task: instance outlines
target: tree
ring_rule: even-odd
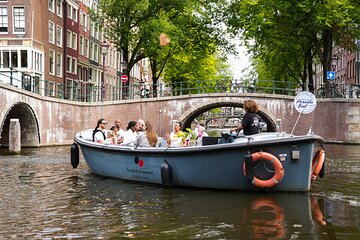
[[[225,0],[146,0],[142,1],[128,0],[119,1],[113,0],[102,0],[99,5],[100,9],[97,13],[93,13],[94,17],[100,25],[106,26],[104,29],[112,42],[116,44],[118,49],[121,49],[124,57],[124,62],[128,61],[128,72],[132,68],[134,64],[143,58],[149,57],[153,76],[154,91],[156,91],[157,82],[170,58],[173,62],[181,56],[184,58],[179,63],[180,65],[189,54],[200,56],[202,52],[205,59],[210,55],[215,53],[220,45],[226,42],[224,35],[219,33],[222,29],[218,26],[221,22],[218,4],[225,2]],[[159,36],[162,32],[169,35],[171,42],[168,46],[159,46]]]
[[[190,0],[184,0],[180,1],[174,0],[120,0],[101,0],[99,4],[99,10],[95,12],[92,12],[92,16],[103,29],[104,32],[123,54],[125,65],[127,66],[125,74],[129,75],[129,72],[137,62],[146,57],[144,46],[150,42],[154,43],[154,39],[159,39],[153,37],[155,35],[145,29],[153,19],[158,19],[161,14],[176,12],[182,12],[185,7],[189,5]]]
[[[234,0],[227,12],[228,19],[227,24],[234,34],[242,34],[242,38],[248,45],[251,53],[257,58],[262,60],[272,72],[275,77],[279,77],[293,79],[299,83],[304,89],[306,80],[308,80],[310,91],[313,88],[312,69],[314,58],[318,57],[323,65],[325,81],[326,71],[330,69],[333,42],[341,46],[348,47],[353,47],[354,38],[359,35],[359,15],[355,10],[360,4],[354,0],[337,1],[323,0],[281,0],[275,1],[265,0],[261,1],[247,0]]]

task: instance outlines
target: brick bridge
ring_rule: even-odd
[[[243,100],[248,99],[254,99],[260,106],[259,115],[267,122],[269,131],[275,130],[276,119],[282,119],[282,131],[291,132],[299,114],[293,106],[294,97],[279,95],[252,93],[221,93],[190,95],[136,100],[132,100],[97,103],[77,102],[41,96],[9,85],[0,83],[0,146],[8,146],[10,119],[15,118],[20,119],[22,146],[39,146],[65,144],[72,143],[75,133],[80,129],[94,128],[98,119],[104,116],[111,125],[116,118],[121,120],[125,129],[129,120],[136,120],[140,118],[151,121],[160,136],[171,131],[172,120],[176,119],[183,121],[185,127],[189,127],[192,120],[202,113],[214,108],[225,106],[243,107]],[[311,129],[315,133],[324,137],[328,142],[351,143],[360,143],[360,99],[318,99],[317,107],[313,113],[302,115],[295,129],[293,134],[306,134]]]

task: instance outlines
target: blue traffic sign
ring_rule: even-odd
[[[335,78],[335,72],[333,71],[327,71],[327,79],[330,80],[334,80]]]

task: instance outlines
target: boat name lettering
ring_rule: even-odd
[[[134,169],[130,168],[132,169],[127,168],[128,173],[129,172],[136,173],[145,174],[152,175],[155,174],[151,171],[142,170]]]

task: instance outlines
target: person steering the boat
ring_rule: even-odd
[[[244,135],[250,135],[259,133],[259,120],[257,114],[256,114],[259,109],[258,105],[255,101],[251,100],[245,100],[243,105],[246,112],[244,116],[243,117],[241,124],[236,128],[230,129],[230,133],[234,132],[238,132],[243,129]]]

